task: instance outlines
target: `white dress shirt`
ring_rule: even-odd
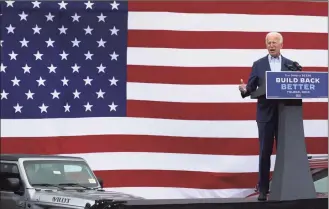
[[[281,71],[281,55],[278,57],[273,57],[270,55],[268,55],[269,62],[271,70],[272,71],[278,72]]]

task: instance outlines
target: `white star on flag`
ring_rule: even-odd
[[[1,97],[1,101],[3,99],[9,99],[7,97],[9,93],[5,92],[4,88],[2,91],[2,93],[0,93]]]
[[[119,105],[115,105],[113,101],[111,105],[107,105],[110,107],[110,111],[116,111],[116,107]]]
[[[85,110],[86,111],[91,111],[91,107],[94,105],[90,105],[89,102],[85,105],[84,104]]]
[[[25,93],[27,97],[27,101],[29,99],[33,99],[33,95],[36,93],[32,93],[30,89],[27,93]]]
[[[24,67],[21,68],[24,70],[24,73],[32,73],[30,71],[31,67],[29,67],[26,63]]]
[[[47,110],[49,106],[46,106],[43,102],[41,106],[39,106],[39,107],[41,111],[41,113],[46,112],[47,114]]]
[[[20,106],[18,102],[15,107],[14,105],[15,113],[20,112],[21,114],[21,108],[22,110],[23,106]]]

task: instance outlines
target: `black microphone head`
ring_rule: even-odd
[[[295,69],[296,68],[292,65],[289,65],[285,63],[284,66],[288,68],[289,70],[294,71]]]
[[[299,72],[300,71],[302,70],[302,66],[300,66],[298,62],[294,61],[293,64]]]

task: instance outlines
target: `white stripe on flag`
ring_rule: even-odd
[[[127,54],[127,65],[134,65],[157,66],[206,67],[252,67],[253,62],[267,55],[268,53],[266,49],[181,49],[159,48],[128,47]],[[282,49],[282,55],[294,61],[297,61],[302,67],[328,67],[328,50],[318,50],[286,49]]]
[[[327,24],[328,17],[310,16],[284,15],[259,15],[237,14],[208,14],[202,13],[198,14],[192,13],[157,12],[156,12],[128,12],[128,29],[133,30],[167,30],[190,31],[236,31],[259,32],[277,31],[282,32],[304,32],[327,33],[328,29]],[[272,23],[280,23],[278,24],[270,24]]]
[[[192,85],[170,84],[141,83],[137,83],[129,82],[127,85],[127,99],[130,100],[158,101],[170,102],[213,103],[253,103],[258,100],[247,98],[243,99],[240,94],[238,87],[239,80],[237,80],[237,85]],[[319,99],[304,99],[303,102],[328,102],[328,98],[321,98]]]
[[[258,168],[259,156],[255,155],[250,156],[218,155],[194,154],[161,153],[139,152],[106,152],[104,153],[93,153],[71,154],[60,154],[63,156],[70,156],[81,157],[86,160],[92,169],[97,171],[110,170],[167,170],[178,171],[176,170],[185,171],[206,172],[229,173],[241,173],[258,172]],[[271,155],[271,171],[275,170],[274,169],[276,155]],[[313,156],[319,156],[324,154],[318,154]]]
[[[146,118],[110,117],[106,118],[96,117],[98,118],[82,118],[60,119],[1,119],[1,137],[40,137],[63,136],[103,135],[109,134],[146,135],[174,136],[191,137],[231,138],[258,138],[257,124],[254,120],[226,121],[209,121],[187,120],[156,119]],[[328,137],[328,120],[304,120],[304,127],[305,137]],[[16,131],[18,126],[21,131]]]

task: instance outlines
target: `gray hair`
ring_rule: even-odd
[[[279,37],[279,41],[281,45],[283,42],[283,37],[280,33],[276,32],[270,32],[266,35],[265,40],[266,44],[267,42],[267,40],[268,36],[273,35],[278,36]]]

